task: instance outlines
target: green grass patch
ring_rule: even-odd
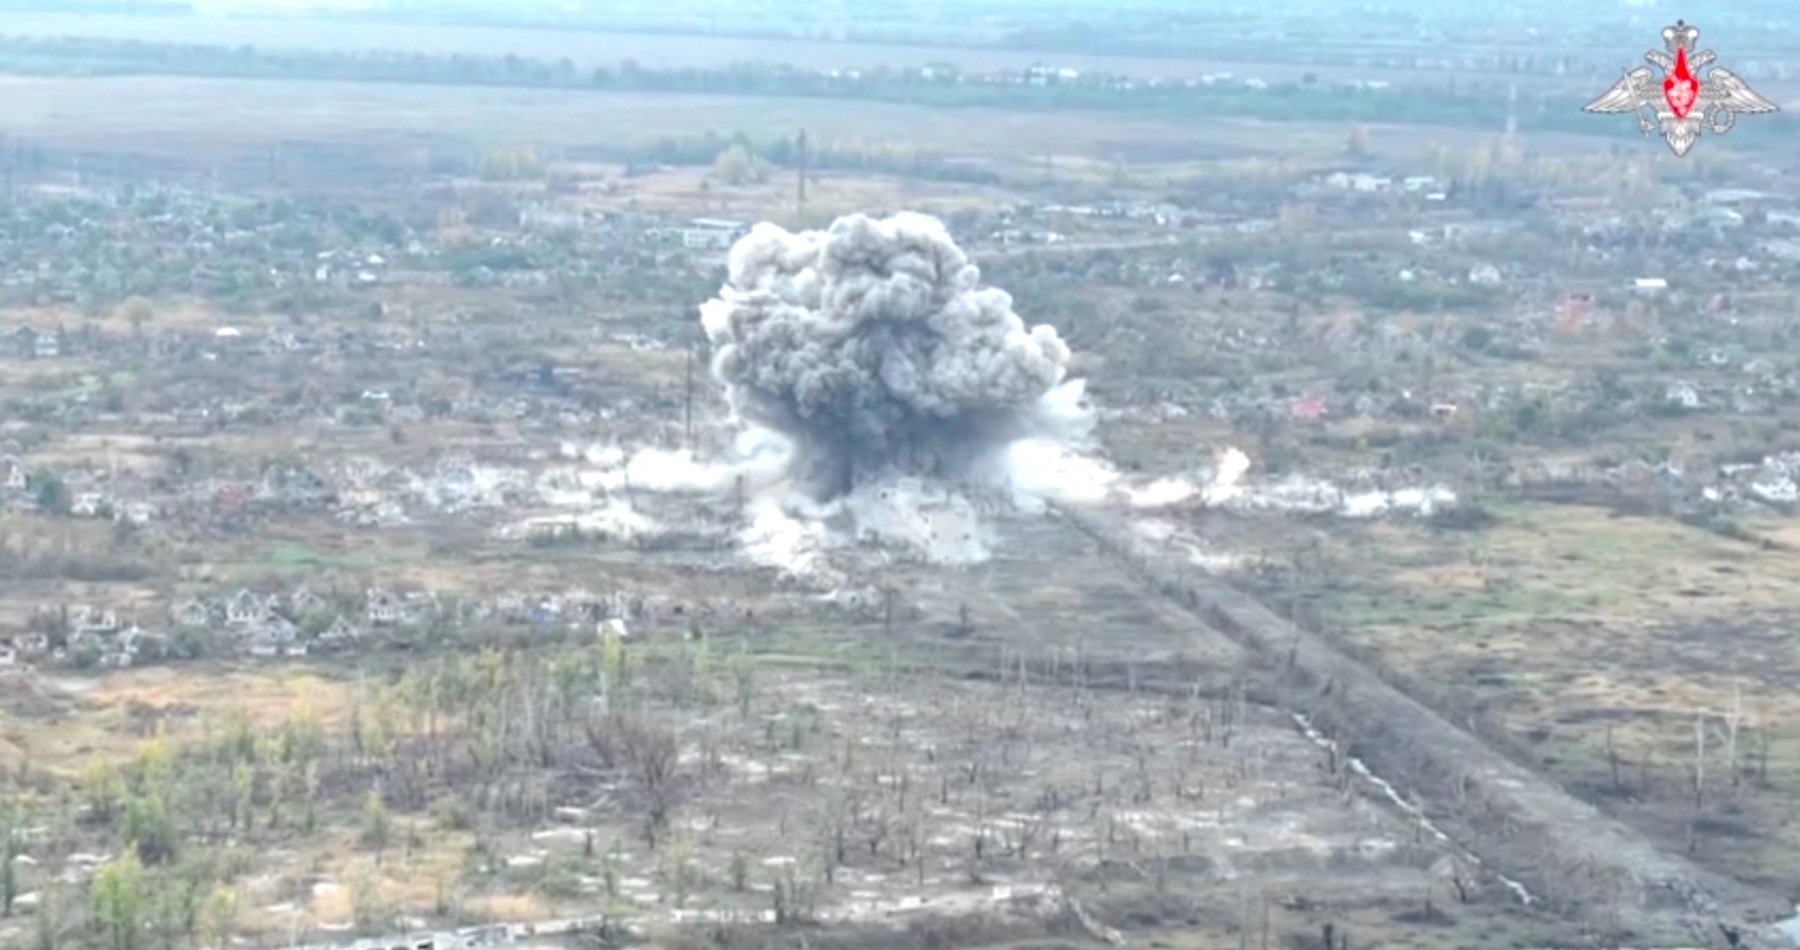
[[[328,570],[372,570],[399,560],[409,559],[423,553],[410,549],[384,549],[362,553],[342,553],[321,551],[306,545],[289,542],[271,544],[254,565],[246,565],[276,571]]]

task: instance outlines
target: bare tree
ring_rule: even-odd
[[[1740,733],[1744,718],[1741,689],[1734,689],[1732,705],[1721,717],[1723,727],[1717,735],[1723,742],[1730,789],[1735,790],[1739,787],[1738,751]]]
[[[1605,748],[1611,779],[1612,788],[1616,792],[1622,791],[1624,787],[1621,777],[1621,758],[1616,745],[1613,726],[1610,722],[1606,727],[1605,740]]]
[[[1703,714],[1696,717],[1694,725],[1694,757],[1691,769],[1693,804],[1695,812],[1701,811],[1704,807],[1705,797],[1707,739],[1706,716]]]
[[[1753,731],[1755,768],[1758,783],[1766,788],[1769,783],[1769,775],[1768,766],[1773,740],[1773,734],[1769,725],[1765,723],[1760,725]]]
[[[673,732],[666,727],[637,716],[621,716],[616,719],[615,734],[618,738],[624,761],[629,766],[646,802],[646,839],[651,847],[655,847],[675,805],[679,745]]]

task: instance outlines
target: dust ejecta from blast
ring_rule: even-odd
[[[729,255],[729,279],[716,298],[701,305],[703,327],[715,350],[712,370],[740,421],[777,432],[794,442],[793,476],[811,495],[824,501],[850,493],[859,483],[898,476],[958,479],[975,477],[1004,461],[1006,448],[1023,439],[1078,440],[1092,425],[1080,381],[1065,381],[1070,349],[1051,326],[1026,327],[1004,290],[979,286],[980,273],[937,218],[912,213],[879,219],[859,214],[838,219],[826,230],[794,233],[764,222],[736,244]]]

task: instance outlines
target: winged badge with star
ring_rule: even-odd
[[[1665,73],[1660,82],[1648,66],[1628,70],[1616,85],[1584,107],[1584,111],[1598,113],[1635,113],[1642,134],[1660,133],[1676,156],[1685,156],[1696,143],[1703,128],[1721,136],[1735,126],[1738,114],[1777,113],[1777,106],[1751,89],[1741,77],[1726,68],[1711,65],[1717,57],[1713,50],[1696,51],[1699,29],[1680,20],[1661,31],[1667,52],[1650,50],[1644,58]],[[1710,66],[1703,80],[1696,71]]]

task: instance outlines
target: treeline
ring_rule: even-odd
[[[798,143],[793,137],[759,139],[739,130],[729,135],[713,130],[695,134],[663,137],[647,144],[614,144],[573,149],[564,156],[574,160],[686,166],[715,165],[725,153],[736,149],[765,167],[760,170],[797,168],[800,159]],[[813,142],[807,145],[806,163],[811,170],[899,175],[912,178],[969,184],[998,185],[1003,177],[988,168],[958,161],[934,150],[881,141]],[[552,172],[544,157],[531,148],[496,150],[477,157],[465,151],[432,156],[432,171],[443,174],[474,174],[491,181],[537,180]],[[517,212],[508,211],[499,218],[511,219]]]
[[[648,69],[628,61],[615,68],[582,69],[567,58],[553,61],[516,56],[427,55],[419,53],[282,50],[89,38],[0,37],[0,73],[39,75],[150,75],[375,82],[835,98],[952,108],[975,107],[1051,111],[1069,110],[1122,111],[1183,117],[1238,117],[1280,121],[1378,122],[1498,128],[1506,111],[1504,97],[1491,90],[1335,88],[1312,82],[1255,87],[1244,85],[1137,85],[1092,81],[1010,82],[946,74],[878,69],[856,75],[839,75],[770,64],[738,64],[718,69]],[[1517,103],[1522,128],[1574,132],[1593,131],[1603,119],[1580,112],[1581,101],[1532,96]],[[1792,141],[1792,118],[1776,114],[1742,126],[1735,140]]]
[[[974,184],[1000,184],[1001,176],[986,168],[960,164],[935,151],[886,143],[809,143],[805,161],[813,169],[900,175],[913,178]],[[800,159],[797,142],[791,136],[761,141],[741,132],[728,136],[711,130],[702,134],[661,138],[640,155],[651,162],[673,165],[704,165],[713,163],[721,153],[736,146],[755,158],[782,168],[796,167]]]
[[[1632,35],[1614,16],[1573,19],[1559,11],[1554,32],[1528,45],[1497,39],[1492,24],[1443,22],[1431,26],[1432,36],[1422,39],[1419,27],[1382,31],[1349,22],[1350,14],[1321,16],[1304,23],[1261,23],[1238,30],[1222,30],[1217,23],[1173,23],[1158,26],[1111,23],[1040,23],[1008,32],[993,42],[957,43],[953,38],[937,44],[1073,55],[1187,58],[1251,64],[1275,63],[1338,67],[1415,68],[1451,73],[1460,68],[1541,76],[1617,74],[1619,45]],[[1792,21],[1788,10],[1752,13],[1727,8],[1709,12],[1707,25],[1715,36],[1735,36],[1733,59],[1783,59],[1795,46],[1774,21]],[[1516,28],[1522,38],[1528,26],[1523,18]],[[881,42],[877,37],[855,37],[856,42]],[[1655,30],[1640,31],[1655,39]]]

